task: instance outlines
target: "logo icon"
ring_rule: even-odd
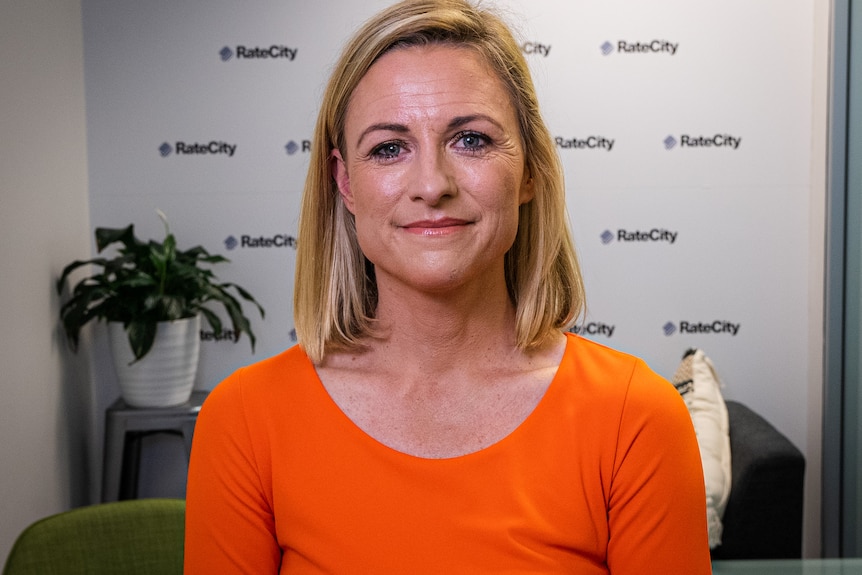
[[[227,62],[232,58],[234,54],[232,50],[228,46],[224,46],[219,53],[222,61]]]
[[[224,241],[225,246],[227,250],[234,250],[239,244],[238,240],[233,236],[232,235],[227,238]]]
[[[663,141],[666,150],[672,150],[677,144],[677,140],[671,135],[668,135]]]
[[[612,242],[614,238],[614,234],[609,230],[605,230],[600,236],[602,243],[606,245]]]
[[[160,156],[165,157],[169,156],[172,152],[172,147],[166,142],[159,147]]]
[[[666,336],[670,336],[674,334],[675,333],[677,329],[675,325],[671,322],[670,321],[665,324],[664,323],[663,329],[664,333]]]
[[[299,152],[300,146],[295,141],[291,140],[286,144],[285,148],[288,155],[294,155],[298,150]]]
[[[608,41],[607,41],[601,45],[600,48],[601,51],[604,56],[610,55],[613,51],[613,45]]]

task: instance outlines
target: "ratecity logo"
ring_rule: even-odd
[[[616,326],[607,324],[600,322],[590,322],[583,324],[574,326],[569,330],[573,333],[580,335],[584,335],[593,336],[597,335],[604,336],[609,338],[613,336]]]
[[[561,149],[594,150],[603,150],[609,152],[613,149],[615,141],[614,139],[601,136],[588,136],[583,138],[571,138],[555,137],[554,141],[556,146]]]
[[[606,56],[613,54],[615,51],[621,54],[667,54],[673,56],[676,54],[679,48],[679,44],[666,40],[657,39],[645,42],[641,41],[632,42],[625,40],[618,40],[615,45],[609,41],[605,42],[599,47],[602,54]]]
[[[551,49],[551,45],[528,41],[521,45],[522,52],[527,56],[536,55],[544,57],[548,56]]]
[[[195,142],[190,143],[183,141],[178,141],[172,146],[167,142],[162,143],[158,148],[159,152],[162,157],[169,157],[173,152],[177,155],[217,155],[233,157],[236,152],[237,144],[233,144],[223,141],[217,140],[213,140],[205,143]]]
[[[286,153],[292,156],[299,152],[305,153],[309,153],[311,150],[311,140],[302,140],[299,142],[292,140],[290,140],[285,146]]]
[[[238,343],[241,333],[241,332],[229,329],[223,329],[220,333],[210,330],[200,330],[200,337],[201,341],[210,341],[221,342]]]
[[[674,334],[678,331],[682,334],[696,334],[721,335],[728,334],[731,336],[736,336],[741,328],[741,324],[732,322],[727,320],[717,320],[709,322],[699,322],[683,320],[676,323],[669,321],[662,326],[662,330],[666,336],[670,336]]]
[[[298,52],[298,48],[293,48],[278,44],[274,44],[267,47],[248,47],[244,45],[238,45],[233,49],[228,46],[224,46],[219,52],[219,56],[223,62],[229,61],[235,57],[239,60],[282,60],[291,61],[295,60]]]
[[[224,241],[225,246],[227,250],[231,251],[238,248],[291,248],[296,249],[297,245],[297,239],[293,236],[286,234],[277,234],[272,236],[261,236],[241,235],[239,239],[232,235],[228,236]]]
[[[687,134],[680,135],[678,139],[672,135],[668,135],[662,142],[666,150],[673,150],[677,145],[681,148],[721,148],[733,150],[739,149],[742,138],[728,134],[720,133],[706,136],[702,135],[695,136]]]
[[[649,230],[634,230],[618,229],[615,234],[609,230],[605,230],[600,236],[601,242],[606,245],[612,243],[615,239],[620,242],[666,242],[671,245],[676,242],[679,232],[660,228],[654,228]]]

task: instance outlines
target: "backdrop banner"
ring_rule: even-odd
[[[587,337],[644,358],[657,371],[669,379],[687,347],[700,347],[712,358],[725,385],[724,394],[761,412],[805,452],[808,436],[810,265],[823,257],[812,253],[810,206],[823,185],[812,181],[813,141],[814,0],[605,0],[507,0],[496,3],[515,27],[534,74],[544,113],[565,167],[570,215],[587,284],[588,314],[576,330]],[[182,247],[199,244],[232,260],[214,270],[220,277],[248,288],[267,310],[265,321],[248,308],[259,341],[254,355],[246,338],[216,337],[204,323],[198,388],[210,389],[237,367],[271,356],[294,344],[292,305],[298,211],[317,110],[325,82],[344,41],[359,24],[389,1],[326,0],[322,2],[194,0],[183,1],[83,0],[91,219],[93,226],[121,227],[133,222],[140,237],[161,237],[163,230],[155,209],[164,210]],[[114,389],[113,373],[97,369],[99,388]]]

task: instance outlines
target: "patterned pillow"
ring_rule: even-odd
[[[721,544],[722,525],[721,521],[731,488],[731,460],[729,436],[728,413],[720,390],[721,384],[712,363],[702,350],[691,349],[686,352],[672,380],[685,401],[692,419],[698,441],[703,467],[706,491],[709,538],[710,549]]]

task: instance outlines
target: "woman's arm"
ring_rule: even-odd
[[[200,413],[195,431],[188,475],[185,542],[185,575],[237,574],[262,575],[278,573],[282,555],[277,541],[267,475],[268,461],[259,454],[265,453],[265,441],[253,441],[244,407],[241,370],[221,383],[208,397]]]
[[[608,506],[610,537],[608,551],[608,564],[612,575],[629,575],[651,573],[666,575],[709,575],[711,570],[708,542],[705,489],[701,461],[694,429],[684,402],[672,385],[652,372],[645,364],[639,361],[632,376],[621,421]]]

